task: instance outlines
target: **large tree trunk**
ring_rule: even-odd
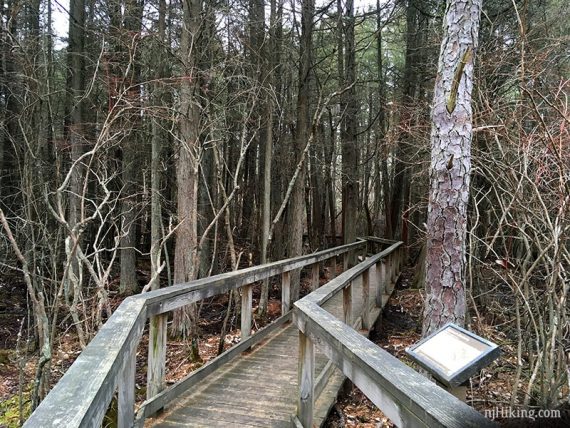
[[[473,54],[476,48],[481,6],[481,0],[449,0],[444,23],[444,37],[441,47],[438,70],[435,87],[432,116],[430,185],[427,223],[426,282],[426,296],[423,330],[425,336],[449,321],[464,325],[466,308],[465,287],[465,246],[471,163],[472,118],[471,95],[473,84]]]
[[[297,123],[295,136],[293,144],[294,158],[293,165],[297,165],[301,158],[309,137],[310,127],[310,100],[312,57],[313,46],[312,41],[314,5],[314,0],[303,0],[301,24],[302,29],[300,41],[300,54],[299,85],[297,103]],[[289,237],[289,257],[301,256],[302,252],[304,226],[305,184],[306,168],[304,164],[295,182],[289,203]],[[300,271],[296,270],[291,277],[291,303],[299,298]]]
[[[183,2],[184,17],[181,41],[180,54],[183,64],[183,75],[180,92],[180,139],[177,150],[176,172],[177,182],[177,209],[179,225],[176,231],[176,240],[174,264],[174,283],[181,283],[195,279],[197,274],[197,263],[196,259],[197,245],[197,221],[198,173],[199,169],[198,160],[200,116],[197,97],[199,91],[197,70],[198,58],[199,53],[197,48],[200,29],[200,20],[201,4],[200,0],[187,0]],[[191,338],[193,343],[191,359],[199,358],[197,351],[197,308],[194,303],[174,312],[173,321],[173,333]]]
[[[208,276],[214,265],[214,251],[215,245],[211,245],[216,240],[216,228],[210,228],[206,237],[202,239],[203,235],[214,218],[213,204],[217,198],[216,171],[213,146],[203,149],[200,165],[200,173],[199,182],[203,185],[199,186],[198,203],[198,234],[202,243],[198,249],[199,257],[199,266],[198,277],[202,278]],[[215,39],[215,14],[213,5],[205,4],[203,13],[200,43],[200,57],[199,70],[209,70],[215,63],[216,50],[208,48],[208,43]],[[216,92],[215,84],[202,77],[200,80],[202,89],[200,94],[204,104],[208,110],[204,115],[213,117],[215,113],[215,103],[211,102],[212,95]],[[201,136],[201,141],[211,138],[210,126],[207,126],[207,131],[202,133],[208,136]]]

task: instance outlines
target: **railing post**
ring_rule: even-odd
[[[319,264],[318,262],[312,265],[311,283],[311,287],[312,291],[316,290],[319,286]]]
[[[352,281],[347,286],[343,288],[343,308],[344,322],[351,326],[352,320]]]
[[[167,314],[162,314],[150,318],[149,325],[148,367],[147,372],[147,400],[153,397],[164,389],[165,374],[166,352]]]
[[[349,270],[348,269],[350,254],[351,253],[347,252],[343,254],[343,272],[347,270]]]
[[[401,247],[398,247],[396,251],[396,273],[396,279],[398,276],[400,271],[401,265]]]
[[[133,426],[134,420],[135,390],[136,351],[136,346],[128,355],[118,383],[118,399],[117,406],[118,410],[117,417],[117,426],[120,428],[129,428]]]
[[[299,354],[298,377],[298,381],[299,397],[297,409],[297,416],[303,427],[308,428],[312,428],[313,424],[313,412],[315,397],[314,398],[315,370],[315,360],[314,345],[310,338],[303,333],[299,331]]]
[[[379,284],[380,279],[379,277],[380,273],[380,269],[379,265],[380,261],[377,261],[371,268],[369,283],[373,285],[373,291],[374,295],[373,298],[376,306],[378,306],[377,295],[378,297],[378,291],[380,287],[380,282]]]
[[[281,306],[282,304],[281,313],[282,316],[289,312],[290,308],[290,302],[291,296],[290,291],[290,273],[291,272],[287,271],[282,273],[282,293]]]
[[[378,276],[377,274],[378,280],[378,285],[376,297],[376,304],[378,308],[382,309],[383,305],[383,296],[387,287],[386,284],[386,262],[384,258],[377,263],[377,272],[379,267],[380,272]]]
[[[251,335],[252,307],[252,284],[249,284],[242,287],[241,306],[241,339],[243,340],[247,338]]]
[[[370,305],[369,300],[370,300],[369,296],[370,290],[369,283],[370,285],[370,270],[368,269],[363,272],[362,277],[363,302],[362,323],[362,328],[367,330],[370,329]]]
[[[334,279],[336,277],[337,263],[336,256],[333,256],[331,259],[331,264],[330,268],[331,272],[330,279]]]
[[[391,264],[390,256],[388,255],[384,260],[385,269],[384,294],[388,294],[391,286],[392,275],[391,270],[392,267]]]

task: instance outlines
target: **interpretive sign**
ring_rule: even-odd
[[[459,385],[499,356],[500,350],[497,345],[482,338],[452,323],[448,323],[440,329],[406,350],[409,356],[428,371],[444,385],[454,387]]]

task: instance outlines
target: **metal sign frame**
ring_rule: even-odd
[[[487,340],[452,323],[448,323],[432,334],[406,349],[406,353],[416,362],[431,373],[436,379],[445,385],[451,387],[457,387],[494,360],[500,355],[500,349],[497,345]],[[486,347],[476,357],[458,369],[448,374],[440,368],[444,364],[439,364],[433,359],[427,358],[416,350],[424,344],[448,329],[452,329],[456,335],[466,337],[466,341],[476,341],[479,346]]]

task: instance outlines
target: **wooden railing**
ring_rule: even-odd
[[[331,272],[336,273],[336,256],[343,256],[343,264],[346,270],[350,255],[359,252],[365,254],[367,242],[362,240],[357,242],[303,256],[266,264],[176,285],[125,299],[48,395],[25,423],[24,427],[100,427],[113,396],[117,391],[118,427],[129,427],[142,424],[145,418],[155,413],[190,387],[245,350],[259,342],[272,331],[291,319],[290,271],[312,265],[311,283],[313,291],[318,288],[319,264],[327,260],[331,260]],[[166,314],[180,307],[239,288],[242,292],[241,342],[189,375],[180,382],[166,389],[161,388],[164,383],[166,347]],[[251,335],[252,307],[252,284],[276,275],[282,275],[282,316],[271,324]],[[147,391],[154,391],[135,414],[135,373],[136,351],[148,319],[155,325],[149,346]]]
[[[403,249],[399,241],[382,252],[366,259],[294,304],[293,319],[299,330],[299,381],[297,413],[292,422],[299,427],[313,427],[313,414],[314,404],[332,371],[331,366],[336,366],[393,422],[400,427],[454,427],[461,428],[495,426],[494,423],[370,341],[351,327],[361,321],[364,328],[369,327],[369,293],[371,280],[378,281],[376,304],[382,308],[382,302],[378,300],[393,283],[399,274],[403,258]],[[360,278],[362,282],[363,311],[359,319],[354,321],[352,311],[352,282]],[[328,300],[341,291],[343,295],[343,319],[338,319],[321,307]],[[315,345],[329,358],[329,362],[319,375],[315,376]],[[384,240],[366,238],[371,242],[388,243]]]

